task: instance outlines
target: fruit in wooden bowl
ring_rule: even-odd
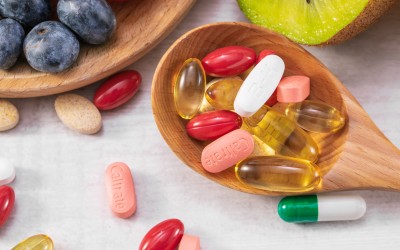
[[[342,0],[337,0],[333,1],[327,0],[306,0],[302,1],[284,0],[277,1],[273,0],[237,0],[241,9],[251,22],[262,26],[283,34],[294,41],[299,43],[311,45],[328,44],[336,44],[348,40],[363,31],[380,18],[397,1],[393,0],[356,0],[352,1]]]
[[[184,35],[173,44],[161,59],[154,76],[152,90],[152,104],[155,120],[162,135],[173,152],[188,166],[200,174],[222,185],[238,190],[250,193],[269,195],[294,194],[290,193],[265,191],[246,186],[236,179],[233,167],[216,174],[208,173],[201,165],[201,153],[206,144],[190,138],[185,131],[186,120],[180,118],[174,106],[173,87],[174,79],[184,61],[189,58],[202,58],[215,49],[233,45],[246,46],[252,48],[258,53],[265,49],[274,50],[284,61],[286,66],[285,75],[304,75],[311,78],[311,91],[309,99],[322,101],[336,108],[346,116],[347,122],[343,129],[334,134],[312,134],[321,151],[318,163],[322,177],[322,182],[318,187],[310,192],[316,193],[339,190],[362,189],[377,189],[400,190],[400,152],[379,130],[356,100],[335,76],[320,62],[301,47],[281,35],[255,25],[240,23],[217,23],[200,27]]]
[[[67,91],[88,85],[104,78],[128,66],[144,55],[153,48],[179,23],[195,2],[195,0],[155,0],[151,1],[133,0],[121,3],[111,2],[111,6],[116,16],[117,22],[116,30],[108,42],[100,46],[89,45],[82,43],[80,54],[75,64],[70,68],[63,72],[55,74],[49,74],[37,71],[33,69],[23,60],[18,61],[16,65],[7,70],[0,70],[0,97],[26,97],[43,96]]]

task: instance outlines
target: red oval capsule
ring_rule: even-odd
[[[267,101],[266,101],[265,105],[272,107],[273,106],[278,102],[277,97],[277,91],[276,89]]]
[[[215,111],[211,111],[203,113],[197,116],[188,122],[186,126],[186,130],[189,136],[195,139],[203,141],[214,140],[228,133],[241,127],[242,123],[242,118],[237,114],[233,112],[225,110],[219,110]]]
[[[7,186],[0,186],[0,227],[5,224],[11,213],[14,205],[15,199],[15,195],[14,191],[11,187]]]
[[[264,58],[269,55],[275,55],[275,52],[271,50],[264,50],[260,52],[257,58],[256,63],[257,64]]]
[[[211,76],[218,77],[224,77],[237,75],[242,73],[248,69],[255,64],[256,58],[256,54],[253,49],[242,46],[230,46],[217,49],[205,56],[202,61],[202,64],[206,73]]]
[[[121,72],[115,75],[110,78],[99,87],[96,92],[94,98],[94,103],[97,108],[101,110],[108,110],[113,109],[120,106],[125,103],[129,100],[135,95],[138,90],[142,80],[141,76],[136,70],[130,70]]]
[[[170,219],[162,222],[153,227],[144,237],[140,245],[139,250],[174,250],[178,245],[183,235],[184,231],[184,225],[180,220],[176,219]]]

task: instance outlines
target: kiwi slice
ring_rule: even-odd
[[[357,19],[365,9],[369,2],[375,2],[367,0],[237,0],[241,9],[250,21],[256,24],[263,26],[286,36],[293,41],[304,44],[315,45],[326,43],[339,32],[344,29]]]

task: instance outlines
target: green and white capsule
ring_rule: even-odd
[[[278,205],[278,213],[281,219],[287,222],[297,223],[301,223],[325,221],[335,221],[356,220],[362,217],[366,211],[366,202],[361,196],[352,194],[327,194],[325,195],[316,195],[294,196],[286,197],[281,200]]]

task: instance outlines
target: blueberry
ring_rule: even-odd
[[[116,27],[116,18],[111,8],[105,0],[59,0],[57,7],[57,13],[60,20],[62,22],[70,28],[80,37],[86,42],[90,44],[101,44],[106,42],[110,38]]]
[[[46,21],[34,27],[28,34],[24,42],[24,50],[25,56],[29,64],[35,69],[41,71],[54,73],[63,71],[72,65],[77,59],[79,52],[79,42],[73,33],[66,27],[62,23],[54,21]]]
[[[48,20],[50,17],[50,6],[48,0],[0,0],[0,15],[4,17],[8,17],[13,19],[21,23],[25,27],[29,29],[33,27],[39,23]]]
[[[22,50],[22,46],[25,34],[23,27],[16,21],[8,18],[0,20],[0,69],[7,69],[13,66],[17,60]]]

